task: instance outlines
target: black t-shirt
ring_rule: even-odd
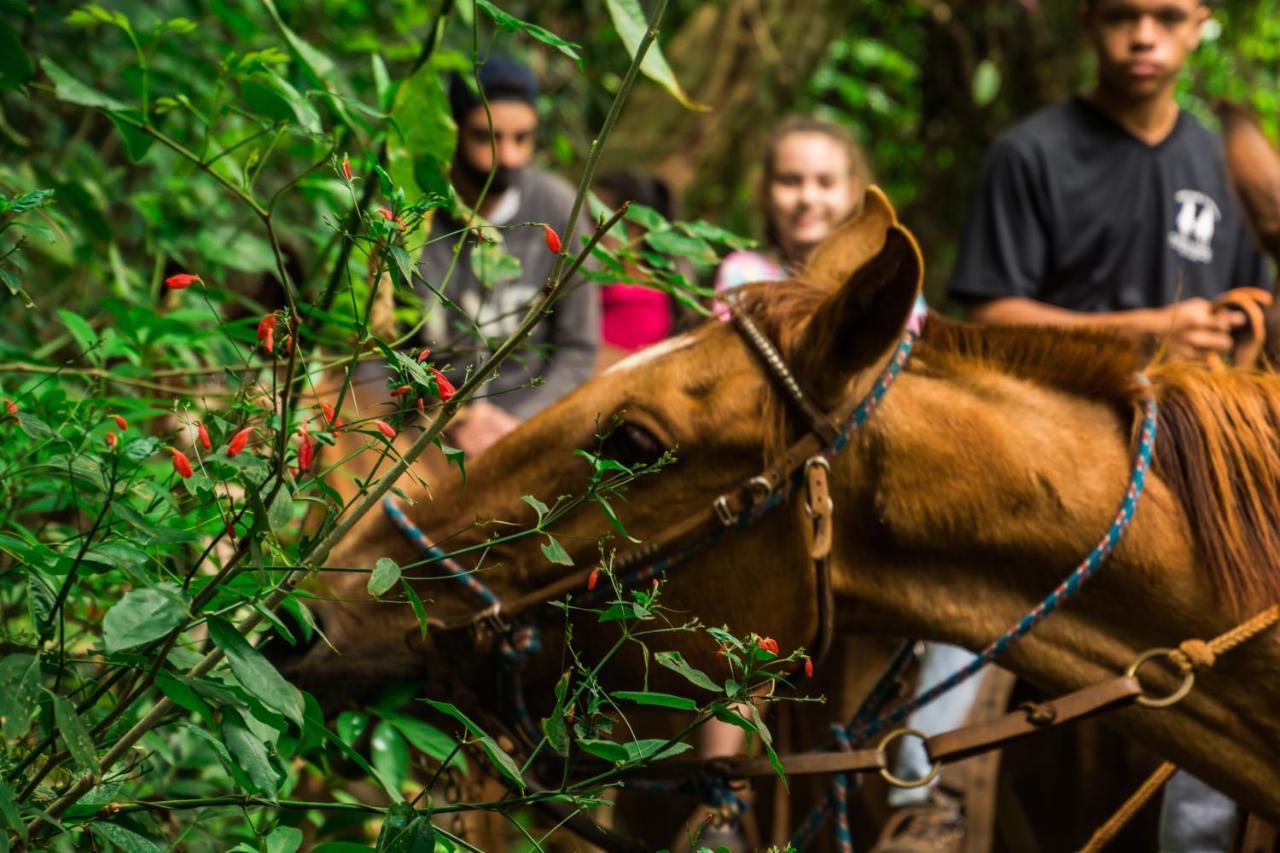
[[[1081,97],[1039,111],[998,140],[986,157],[972,210],[948,287],[949,296],[963,301],[1022,296],[1067,309],[1097,312],[1160,307],[1194,296],[1211,298],[1237,285],[1271,286],[1266,260],[1254,249],[1228,185],[1220,140],[1188,113],[1181,112],[1171,133],[1159,145],[1148,146]]]

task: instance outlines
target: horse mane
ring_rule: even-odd
[[[1188,520],[1200,563],[1208,572],[1220,602],[1240,614],[1252,613],[1280,600],[1280,374],[1237,370],[1211,370],[1202,365],[1153,359],[1155,342],[1104,329],[982,326],[952,321],[934,312],[927,321],[915,356],[930,369],[952,373],[993,370],[1093,400],[1109,403],[1134,423],[1131,442],[1136,442],[1142,388],[1135,375],[1145,369],[1160,406],[1152,472],[1174,492]],[[801,278],[744,288],[740,303],[787,355],[792,354],[807,321],[830,292]],[[765,406],[767,456],[774,459],[797,427],[784,400],[770,388]]]

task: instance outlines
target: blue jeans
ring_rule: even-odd
[[[907,720],[907,725],[931,736],[963,726],[977,693],[981,677],[975,675],[932,702],[916,710]],[[974,659],[975,655],[967,650],[953,645],[931,642],[925,644],[924,652],[921,656],[916,695],[922,693]],[[899,742],[899,750],[894,763],[894,774],[904,779],[921,778],[929,773],[931,766],[921,741],[917,738],[905,738]],[[925,802],[937,780],[929,785],[916,788],[892,788],[888,796],[889,805],[896,807]]]
[[[1161,853],[1226,853],[1233,839],[1238,810],[1233,801],[1185,771],[1179,770],[1169,781],[1164,792],[1161,811],[1159,840]]]

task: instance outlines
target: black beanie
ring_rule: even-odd
[[[521,101],[536,109],[539,87],[536,77],[527,65],[507,55],[500,53],[492,53],[478,71],[479,82],[487,101]],[[475,107],[482,103],[481,99],[468,82],[456,73],[451,76],[449,95],[452,113],[456,122],[461,124],[465,116]]]

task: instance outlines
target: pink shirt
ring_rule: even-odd
[[[717,293],[721,293],[744,284],[767,281],[783,280],[789,277],[786,268],[770,257],[758,252],[743,250],[731,253],[723,260],[716,273],[714,288]],[[729,311],[722,301],[716,300],[713,306],[717,317],[722,321],[729,320]]]
[[[619,283],[602,287],[602,337],[604,342],[628,351],[632,351],[664,339],[670,331],[672,324],[669,294],[645,286]]]

